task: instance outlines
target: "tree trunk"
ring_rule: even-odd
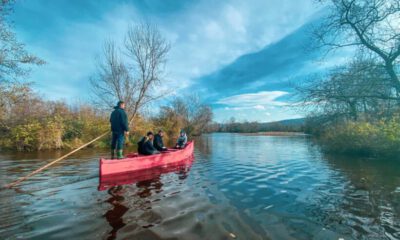
[[[349,103],[351,115],[351,118],[355,121],[359,120],[358,119],[358,115],[356,105],[356,103],[352,101],[350,102]]]
[[[400,95],[400,82],[399,78],[396,73],[394,69],[393,62],[389,61],[385,61],[385,66],[386,70],[388,73],[393,86],[396,90],[396,96],[399,97]]]

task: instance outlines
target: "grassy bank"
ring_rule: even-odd
[[[386,156],[393,156],[400,153],[400,117],[393,117],[393,118],[376,121],[347,121],[328,126],[320,134],[318,138],[324,150],[331,152],[351,154],[357,154],[373,156],[373,155]]]

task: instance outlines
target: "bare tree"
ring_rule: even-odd
[[[390,78],[390,84],[396,91],[398,96],[400,93],[400,81],[396,71],[396,66],[399,62],[400,48],[400,0],[320,0],[320,2],[330,2],[330,13],[322,24],[315,31],[316,37],[323,46],[327,46],[333,49],[350,46],[356,46],[360,50],[370,53],[382,62]]]
[[[103,59],[98,61],[97,72],[90,80],[93,92],[94,92],[97,98],[97,103],[108,108],[114,106],[118,100],[124,100],[127,104],[128,108],[128,112],[132,112],[131,107],[133,104],[133,98],[137,85],[137,81],[133,79],[121,57],[114,41],[109,40],[104,43],[103,50]]]
[[[166,40],[155,26],[147,23],[143,23],[138,25],[129,27],[124,43],[121,49],[116,46],[115,42],[111,41],[107,41],[104,45],[103,56],[103,60],[98,63],[98,71],[91,79],[91,85],[99,103],[103,106],[110,107],[114,105],[118,100],[122,100],[126,102],[128,114],[132,120],[141,108],[148,103],[162,96],[155,91],[155,87],[160,84],[170,46]]]
[[[193,135],[201,135],[206,130],[206,126],[211,123],[213,115],[211,108],[206,104],[202,103],[198,95],[193,94],[191,95],[187,95],[183,97],[179,97],[174,99],[171,103],[171,107],[177,114],[183,118],[184,128],[188,134]]]
[[[153,25],[147,23],[143,23],[136,26],[132,26],[129,30],[125,42],[125,49],[126,47],[128,57],[134,59],[134,64],[130,67],[139,74],[139,91],[134,106],[133,117],[139,109],[143,105],[160,97],[160,95],[156,96],[150,93],[156,85],[160,83],[166,60],[167,55],[170,49],[170,45],[162,36],[158,29]]]
[[[302,103],[300,106],[304,109],[312,112],[317,116],[324,116],[327,121],[346,118],[356,120],[361,116],[365,117],[370,116],[376,117],[381,116],[386,116],[392,113],[400,99],[392,95],[392,89],[390,86],[390,79],[382,66],[370,61],[355,61],[346,67],[341,67],[334,70],[325,77],[318,76],[306,82],[296,86],[297,96]]]
[[[25,49],[25,45],[17,41],[15,34],[12,30],[12,23],[8,19],[8,17],[13,8],[14,1],[10,0],[2,0],[0,3],[0,83],[9,82],[15,80],[19,77],[24,76],[29,73],[30,69],[29,70],[28,66],[33,65],[40,65],[45,63],[43,60],[29,53]]]

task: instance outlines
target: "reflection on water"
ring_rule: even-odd
[[[327,155],[326,159],[330,166],[337,171],[342,173],[346,179],[346,183],[336,212],[331,215],[347,225],[354,236],[361,238],[365,235],[376,238],[383,238],[392,239],[400,237],[400,191],[400,161],[381,160],[364,158],[340,157]]]
[[[123,195],[122,186],[117,186],[109,189],[108,192],[109,193],[111,197],[105,201],[109,203],[113,206],[113,208],[107,211],[104,215],[104,216],[109,224],[112,228],[107,239],[115,239],[117,235],[118,230],[126,225],[123,220],[123,215],[130,209],[122,204],[124,199]]]
[[[11,190],[0,190],[0,239],[28,238],[33,239],[224,239],[357,239],[400,239],[400,162],[395,160],[371,159],[325,155],[305,136],[293,137],[245,136],[237,134],[213,134],[204,136],[196,141],[195,160],[185,167],[166,169],[156,169],[115,179],[102,179],[99,187],[98,170],[98,156],[108,154],[89,150],[85,151],[22,184],[18,192]],[[0,156],[0,184],[7,183],[53,159],[52,153],[30,154],[4,154]]]
[[[190,157],[182,160],[178,162],[171,163],[156,167],[153,168],[134,171],[117,174],[102,176],[99,179],[99,190],[101,191],[109,188],[115,186],[130,184],[142,181],[150,180],[159,179],[161,175],[173,172],[179,173],[182,179],[186,178],[188,170],[189,171],[194,159],[194,155]]]

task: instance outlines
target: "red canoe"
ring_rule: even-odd
[[[111,188],[111,187],[124,185],[131,184],[144,181],[151,181],[159,179],[161,175],[174,172],[178,174],[179,179],[185,178],[190,170],[194,157],[193,156],[182,160],[178,162],[171,163],[158,167],[129,172],[125,173],[108,175],[103,176],[99,178],[99,185],[98,190],[101,191],[106,190]]]
[[[132,154],[128,154],[126,158],[117,160],[104,159],[100,159],[99,165],[100,163],[99,174],[100,178],[105,176],[109,177],[113,175],[117,175],[125,173],[138,171],[162,166],[179,162],[189,158],[193,155],[194,147],[194,142],[190,141],[184,149],[179,150],[175,149],[170,149],[167,151],[160,154],[152,155],[149,156],[139,155],[136,153]]]

